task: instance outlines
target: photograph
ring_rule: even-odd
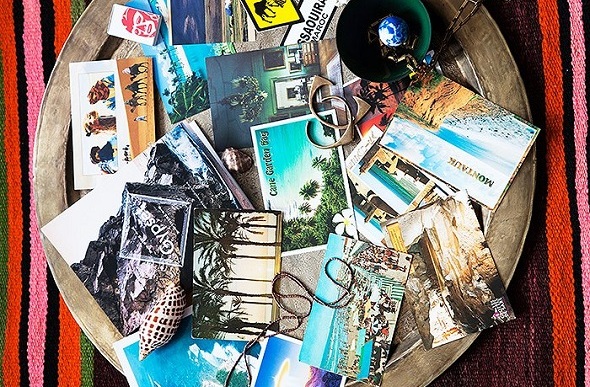
[[[87,194],[42,228],[42,232],[65,260],[119,331],[125,336],[136,330],[155,299],[164,291],[166,282],[179,278],[180,271],[178,267],[128,259],[119,259],[123,220],[122,201],[127,182],[171,185],[183,190],[193,200],[194,206],[201,208],[251,209],[252,205],[226,169],[196,124],[192,122],[179,124],[110,179]],[[190,281],[184,287],[190,289]],[[187,278],[191,277],[193,273],[188,273]]]
[[[352,198],[356,219],[357,229],[373,243],[382,244],[383,238],[383,231],[380,224],[397,216],[447,196],[450,192],[450,188],[443,184],[437,184],[436,180],[430,177],[419,169],[401,159],[387,149],[379,145],[383,132],[377,127],[373,125],[346,159],[347,176],[351,184]]]
[[[273,278],[280,270],[282,222],[282,213],[271,211],[239,211],[195,209],[193,219],[193,282],[192,286],[193,316],[192,334],[194,338],[209,338],[243,340],[249,340],[255,337],[267,327],[277,316],[277,310],[273,302],[272,289]]]
[[[337,235],[331,233],[322,265],[324,269],[320,275],[315,293],[317,297],[328,302],[335,300],[342,296],[342,287],[336,285],[333,279],[338,279],[340,285],[351,284],[350,293],[346,294],[339,308],[333,308],[314,302],[304,335],[299,360],[304,363],[360,381],[365,384],[377,387],[381,384],[398,316],[400,311],[412,259],[412,255]]]
[[[395,112],[399,103],[403,96],[405,91],[409,85],[409,79],[404,79],[396,82],[386,83],[381,83],[371,82],[364,79],[357,78],[344,85],[344,96],[350,107],[353,107],[353,114],[356,114],[356,104],[353,98],[355,96],[360,98],[369,104],[370,108],[366,115],[356,124],[361,137],[364,137],[369,130],[374,126],[378,127],[381,131],[385,131]]]
[[[74,183],[74,190],[93,189],[98,181],[103,179],[104,175],[114,174],[121,166],[130,162],[134,155],[145,149],[155,136],[153,114],[151,122],[139,124],[134,121],[136,113],[130,109],[125,98],[130,96],[131,90],[141,82],[131,82],[128,75],[119,71],[119,66],[142,63],[149,58],[139,58],[125,61],[118,65],[117,60],[110,60],[87,62],[73,62],[69,65],[72,114],[72,136]],[[142,98],[141,103],[145,105],[146,118],[150,107],[153,112],[153,100],[148,107],[148,99],[153,98],[153,94],[147,96],[147,92],[153,92],[153,88],[148,89],[145,83],[140,84]],[[145,134],[139,134],[139,127],[145,130]]]
[[[407,300],[412,307],[420,335],[426,349],[434,348],[515,318],[493,258],[468,197],[465,191],[460,191],[456,194],[419,210],[402,215],[385,225],[390,245],[398,249],[404,249],[413,255],[412,272],[406,287]]]
[[[155,350],[143,360],[139,361],[139,334],[135,333],[114,343],[115,351],[130,387],[185,387],[189,386],[200,387],[223,387],[230,370],[246,345],[247,341],[239,341],[192,339],[191,334],[191,320],[190,315],[183,318],[177,331],[170,342]],[[241,359],[231,377],[228,387],[242,387],[248,385],[248,376],[245,361]],[[256,371],[260,350],[256,345],[246,356],[246,360],[250,365],[252,371]]]
[[[209,99],[207,87],[208,76],[205,61],[207,57],[234,53],[235,49],[232,43],[193,44],[185,45],[171,45],[169,25],[170,15],[166,0],[132,0],[127,4],[139,8],[147,8],[152,12],[162,15],[163,19],[160,28],[160,37],[155,46],[141,45],[144,55],[153,58],[155,82],[163,104],[172,124],[177,123],[209,108]]]
[[[321,75],[336,84],[329,90],[334,94],[342,95],[342,70],[334,39],[325,41],[302,44],[207,58],[206,63],[209,80],[208,84],[212,118],[215,149],[220,152],[229,147],[240,149],[253,147],[250,132],[252,126],[309,114],[309,94],[314,75]],[[326,111],[334,108],[331,101],[315,103],[316,111]],[[299,60],[299,68],[291,66],[291,61]],[[324,96],[325,91],[320,91],[317,96]]]
[[[326,243],[329,234],[336,231],[339,223],[349,223],[352,219],[341,214],[351,207],[350,192],[345,177],[342,149],[320,149],[312,144],[310,137],[317,143],[332,143],[336,141],[335,131],[323,125],[313,115],[309,115],[252,127],[252,135],[255,152],[255,162],[258,169],[265,209],[282,211],[284,216],[282,253],[294,253],[299,249],[318,248]],[[335,113],[331,111],[324,114],[325,119],[335,120]],[[355,226],[351,224],[346,229],[356,238]],[[339,214],[341,222],[334,222],[335,217]]]
[[[259,358],[259,363],[251,384],[252,387],[344,387],[346,379],[342,376],[302,363],[298,359],[301,348],[301,341],[285,335],[277,334],[267,338],[261,342],[261,348]]]
[[[380,144],[457,189],[465,189],[476,201],[492,210],[496,208],[532,146],[539,130],[513,114],[485,99],[466,88],[434,72],[430,77],[412,85],[406,92],[393,117]]]

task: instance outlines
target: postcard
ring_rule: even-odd
[[[414,255],[411,274],[406,288],[407,299],[411,304],[422,340],[427,349],[441,345],[515,318],[491,253],[465,191],[461,191],[456,194],[426,207],[400,216],[386,225],[388,244],[397,249],[403,249]]]
[[[130,387],[159,386],[188,386],[195,385],[213,387],[223,387],[230,370],[242,352],[246,342],[242,341],[210,340],[200,339],[196,340],[191,338],[191,320],[190,315],[183,319],[179,328],[172,340],[162,347],[157,349],[142,361],[139,360],[139,333],[135,333],[114,343],[114,348]],[[247,386],[248,376],[245,363],[242,359],[238,364],[230,380],[230,386]],[[247,354],[246,359],[254,372],[257,368],[259,353],[259,349],[255,347]]]
[[[311,114],[286,120],[252,127],[252,136],[255,146],[255,161],[258,169],[265,209],[282,211],[284,216],[282,252],[293,254],[303,249],[318,248],[326,243],[330,233],[336,231],[338,224],[333,222],[335,215],[340,214],[342,224],[351,220],[349,216],[343,216],[342,212],[351,208],[349,187],[346,182],[342,149],[321,149],[313,145],[309,139],[306,129],[310,124],[310,132],[317,143],[334,143],[336,138],[333,130],[324,126]],[[335,113],[327,112],[324,116],[335,120]],[[356,237],[356,232],[352,228],[352,236]]]
[[[181,198],[160,196],[163,189],[171,186],[155,185],[158,189],[154,193],[150,185],[145,185],[138,191],[129,189],[129,183],[125,190],[123,201],[123,218],[120,253],[119,258],[135,259],[181,267],[183,266],[188,230],[188,225],[191,214],[192,200],[186,195],[175,195]]]
[[[205,58],[218,55],[222,55],[235,52],[234,44],[226,43],[179,45],[175,46],[170,43],[170,16],[166,0],[132,0],[126,5],[162,15],[163,21],[160,27],[160,37],[155,46],[141,45],[144,55],[153,58],[155,79],[156,85],[165,109],[172,123],[177,123],[194,115],[210,108],[207,86],[208,77],[205,62]]]
[[[439,74],[433,73],[419,84],[412,85],[406,92],[382,140],[381,144],[405,159],[458,189],[465,189],[476,201],[492,210],[496,208],[525,158],[539,132],[538,128],[532,126],[513,114]]]
[[[125,6],[118,4],[114,4],[112,8],[110,19],[107,32],[110,35],[134,41],[141,44],[154,45],[158,37],[158,32],[161,20],[161,16],[156,14]]]
[[[274,28],[281,26],[293,24],[302,20],[302,16],[297,5],[291,0],[241,0],[244,7],[254,24],[257,30],[262,31]]]
[[[350,107],[353,108],[353,115],[356,114],[356,104],[353,98],[355,96],[361,98],[370,105],[370,109],[366,115],[357,123],[357,127],[361,136],[364,137],[369,130],[374,126],[384,131],[391,120],[403,95],[409,84],[409,79],[404,79],[396,82],[386,83],[381,83],[371,82],[367,80],[357,78],[344,85],[344,96]]]
[[[353,207],[358,231],[374,244],[384,245],[384,234],[380,224],[421,206],[446,197],[452,192],[449,187],[424,173],[419,169],[401,159],[392,152],[378,144],[383,132],[374,125],[346,159],[346,167],[351,184]]]
[[[205,5],[205,0],[168,0],[169,18],[172,45],[181,45],[207,43],[237,42],[254,41],[256,35],[254,23],[247,14],[240,0],[209,0]]]
[[[337,7],[339,0],[302,0],[299,4],[299,10],[302,16],[301,21],[291,24],[288,28],[282,40],[281,45],[288,45],[307,42],[316,41],[323,39]]]
[[[206,137],[194,123],[183,123],[178,125],[116,174],[83,197],[42,228],[44,234],[84,284],[117,328],[125,335],[138,328],[153,299],[163,291],[168,280],[178,278],[180,268],[172,266],[119,258],[123,218],[121,207],[123,192],[127,182],[173,185],[182,188],[198,208],[252,208],[251,204],[208,143]],[[192,277],[192,273],[188,273],[188,278]]]
[[[152,59],[148,57],[141,57],[137,58],[131,58],[117,59],[116,63],[118,74],[120,80],[124,107],[126,112],[127,126],[129,133],[129,149],[123,149],[123,157],[125,161],[129,161],[141,153],[156,140],[155,131],[155,118],[154,105],[155,91],[153,67]]]
[[[278,334],[264,340],[261,344],[261,348],[257,370],[253,377],[251,387],[344,387],[345,382],[345,378],[341,376],[300,362],[298,359],[301,348],[301,341],[284,335]]]
[[[275,319],[277,311],[273,302],[272,289],[272,279],[280,270],[282,213],[273,211],[238,211],[195,209],[193,227],[193,322],[192,335],[196,338],[209,338],[249,340],[255,337]]]
[[[336,85],[330,89],[330,93],[342,95],[342,73],[341,64],[334,40],[322,41],[241,53],[231,55],[207,58],[206,62],[209,79],[209,93],[214,135],[215,149],[220,152],[229,147],[240,148],[248,148],[253,146],[250,131],[251,126],[278,121],[310,113],[308,102],[311,83],[315,75],[322,75]],[[334,107],[330,101],[315,104],[318,111],[330,110]]]
[[[380,386],[403,296],[412,258],[409,254],[401,253],[391,249],[372,245],[368,243],[332,234],[330,234],[325,257],[322,264],[324,268],[320,275],[315,295],[326,302],[335,301],[341,294],[342,288],[336,285],[335,280],[344,285],[352,281],[351,291],[343,308],[333,308],[314,302],[304,335],[299,361],[338,374],[356,379],[372,386]]]

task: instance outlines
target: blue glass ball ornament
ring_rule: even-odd
[[[378,35],[381,42],[389,47],[398,47],[405,43],[409,38],[409,28],[406,22],[401,18],[396,16],[390,15],[381,20],[378,27]]]

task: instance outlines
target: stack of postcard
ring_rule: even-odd
[[[70,79],[72,123],[72,136],[74,164],[74,189],[92,189],[102,175],[115,173],[123,165],[128,163],[155,141],[154,94],[152,62],[150,58],[143,57],[114,60],[70,63]]]
[[[249,340],[256,336],[270,324],[277,314],[272,295],[272,282],[275,275],[280,269],[281,238],[282,230],[282,213],[269,211],[240,211],[196,209],[194,214],[193,231],[193,320],[192,336],[196,338],[212,338]]]
[[[346,159],[346,166],[351,186],[354,212],[358,231],[371,242],[379,245],[384,244],[384,234],[380,224],[421,206],[445,197],[452,192],[448,186],[402,159],[386,148],[379,145],[383,132],[374,125],[366,132],[364,137]]]
[[[325,370],[357,379],[373,386],[380,386],[404,292],[412,259],[411,255],[386,248],[372,245],[368,243],[331,234],[329,238],[325,258],[323,262],[324,270],[320,275],[315,294],[326,303],[333,302],[342,296],[342,288],[350,284],[350,292],[343,298],[347,301],[339,307],[334,308],[314,302],[303,340],[300,356],[300,361]]]
[[[251,208],[251,204],[221,162],[195,123],[184,123],[177,126],[108,180],[94,189],[45,226],[42,231],[74,271],[114,324],[124,334],[129,334],[138,328],[142,319],[157,296],[163,292],[168,282],[178,280],[182,268],[161,260],[155,263],[153,259],[135,259],[147,250],[141,246],[135,255],[136,249],[124,250],[124,255],[133,254],[132,259],[120,257],[121,242],[126,249],[131,224],[126,229],[126,238],[121,238],[125,219],[122,202],[125,185],[129,182],[144,182],[150,185],[160,184],[177,186],[189,198],[197,208]],[[148,225],[148,231],[161,237],[163,224],[175,225],[172,229],[177,229],[176,221],[186,222],[186,211],[175,211],[175,219],[160,218],[158,230]],[[151,217],[145,212],[147,201],[140,205],[139,221],[148,222]],[[176,236],[182,238],[183,232],[178,232]],[[183,261],[178,255],[175,259]]]
[[[386,226],[388,244],[399,250],[414,254],[410,276],[406,289],[407,298],[413,308],[416,322],[426,348],[436,347],[514,318],[514,314],[507,298],[503,284],[466,192],[462,191],[456,194],[424,208],[400,216]]]
[[[493,210],[497,207],[540,131],[518,117],[477,94],[435,72],[410,87],[406,92],[380,144],[388,148],[398,155],[458,189],[466,189],[471,197],[481,204]]]

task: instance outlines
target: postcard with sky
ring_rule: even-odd
[[[301,341],[281,334],[267,338],[267,339],[261,342],[261,348],[257,370],[253,377],[251,387],[343,387],[345,383],[344,377],[300,362],[298,359],[301,348]]]
[[[344,286],[352,281],[350,294],[344,298],[348,301],[340,308],[333,308],[314,302],[304,335],[299,360],[305,363],[328,371],[356,379],[372,386],[379,386],[381,383],[403,297],[411,262],[413,256],[395,250],[340,236],[331,233],[328,243],[321,273],[318,282],[315,294],[325,302],[333,302],[342,296],[342,287],[336,286],[334,279]]]
[[[159,386],[193,386],[197,380],[200,386],[223,387],[230,369],[243,350],[246,341],[209,340],[201,339],[196,340],[191,337],[191,319],[188,315],[182,321],[171,341],[162,347],[155,350],[143,360],[139,361],[139,334],[135,333],[114,343],[114,348],[130,387]],[[242,359],[239,363],[230,380],[229,387],[239,387],[248,385],[248,376],[245,363]],[[260,348],[256,345],[246,356],[251,367],[254,371],[258,363]]]
[[[275,318],[276,312],[272,294],[272,281],[280,266],[282,213],[273,211],[241,211],[196,209],[194,213],[193,234],[193,322],[192,335],[196,338],[209,338],[249,340],[253,338]]]
[[[458,189],[466,189],[475,200],[492,210],[496,208],[539,133],[539,129],[527,123],[520,118],[469,90],[439,74],[433,72],[421,81],[411,86],[406,92],[382,140],[381,144],[419,167]]]
[[[334,143],[336,139],[334,131],[323,125],[312,115],[304,116],[252,127],[252,136],[255,146],[255,161],[258,169],[265,209],[282,211],[284,215],[283,236],[283,254],[293,254],[304,249],[318,249],[326,243],[330,233],[335,232],[339,223],[354,222],[353,215],[348,215],[346,210],[351,208],[350,193],[348,187],[341,148],[331,149],[321,149],[313,145],[308,136],[312,136],[314,142],[321,144]],[[335,113],[331,110],[323,116],[335,120]],[[344,231],[356,233],[354,229],[344,227]],[[307,128],[309,124],[309,135]]]
[[[514,314],[506,295],[505,289],[466,192],[462,190],[456,194],[424,208],[407,213],[386,225],[386,229],[390,245],[400,250],[404,249],[414,255],[411,273],[406,292],[408,302],[412,306],[420,335],[426,349],[437,347],[465,336],[513,319]]]
[[[384,245],[384,234],[380,224],[389,220],[400,214],[413,210],[423,205],[445,197],[453,191],[445,184],[424,173],[418,168],[408,163],[386,148],[378,144],[384,133],[377,127],[373,126],[366,132],[364,137],[346,159],[346,166],[351,186],[353,205],[356,221],[357,230],[373,243]]]
[[[315,75],[321,75],[336,84],[317,93],[321,98],[325,93],[342,95],[342,77],[341,64],[334,40],[323,41],[280,47],[216,57],[206,58],[209,93],[214,135],[215,149],[220,152],[229,147],[240,148],[253,147],[250,132],[252,126],[310,114],[308,103],[311,84]],[[333,108],[331,101],[315,104],[317,111],[325,111]]]

